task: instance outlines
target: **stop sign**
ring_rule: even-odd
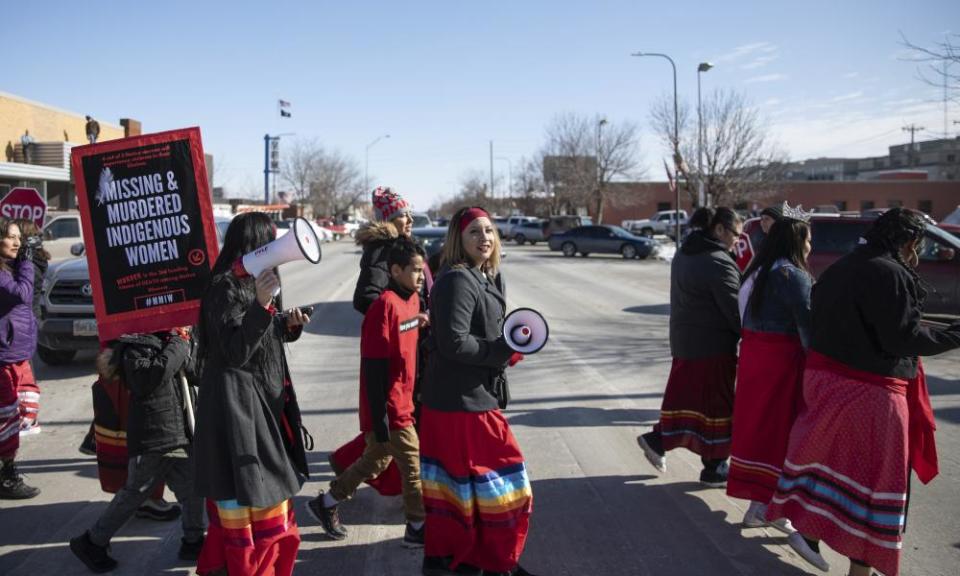
[[[11,190],[0,202],[0,216],[12,219],[32,220],[42,230],[47,207],[46,203],[35,188],[18,187]]]
[[[745,270],[754,256],[754,250],[749,235],[746,233],[742,233],[734,245],[734,252],[736,256],[736,262],[741,272],[745,271]]]

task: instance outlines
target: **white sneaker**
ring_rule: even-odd
[[[766,525],[775,529],[789,536],[797,532],[788,518],[782,517],[784,518],[779,518],[773,521],[767,521]]]
[[[637,438],[637,442],[642,449],[646,458],[654,468],[658,470],[661,473],[665,473],[666,469],[666,460],[665,455],[659,453],[651,447],[644,437],[644,435],[639,435]]]
[[[788,537],[788,543],[794,551],[809,563],[818,569],[824,572],[828,572],[830,568],[829,563],[825,560],[821,554],[815,551],[808,545],[799,532],[795,532]]]
[[[20,437],[33,435],[41,433],[41,427],[38,425],[33,425],[28,427],[20,429],[19,433]]]
[[[767,506],[761,502],[751,501],[749,506],[743,518],[742,526],[746,528],[758,528],[766,526],[767,523],[764,517],[766,512]]]

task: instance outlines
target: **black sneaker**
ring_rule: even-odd
[[[35,497],[40,494],[40,489],[24,483],[22,474],[18,471],[15,462],[11,460],[3,463],[0,472],[0,499],[15,500],[30,499]]]
[[[666,469],[666,465],[665,452],[662,446],[662,438],[658,432],[652,431],[637,437],[637,441],[651,465],[661,473],[665,473]]]
[[[726,460],[714,468],[706,467],[700,472],[700,483],[713,488],[721,488],[726,487],[729,467]]]
[[[150,500],[148,499],[136,510],[135,515],[137,518],[141,518],[164,522],[176,520],[181,516],[181,509],[179,505],[170,503],[163,501]]]
[[[80,446],[79,447],[79,451],[83,454],[87,455],[96,456],[96,446],[95,437],[92,427],[84,438]]]
[[[403,540],[402,545],[407,548],[420,548],[424,546],[424,539],[425,523],[418,529],[414,529],[410,523],[407,523]]]
[[[105,573],[111,571],[117,567],[117,561],[108,555],[107,546],[99,546],[90,541],[88,531],[83,534],[70,540],[69,548],[79,560],[81,560],[93,573]]]
[[[307,502],[307,510],[311,517],[321,525],[328,537],[335,540],[341,540],[345,538],[347,534],[347,529],[340,521],[337,506],[328,507],[324,506],[324,493],[321,489],[317,497]]]
[[[184,538],[181,538],[181,545],[178,554],[178,558],[182,560],[196,562],[198,559],[204,543],[204,538],[202,535],[197,541],[189,541]]]
[[[482,576],[536,576],[529,572],[519,565],[517,565],[513,570],[504,572],[494,572],[484,571]]]
[[[480,569],[474,566],[463,563],[459,564],[456,569],[450,569],[449,564],[452,558],[448,557],[439,557],[425,556],[422,568],[422,572],[423,576],[480,576],[485,573]]]

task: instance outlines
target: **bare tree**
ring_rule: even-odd
[[[617,178],[635,178],[639,176],[640,157],[636,125],[628,122],[614,124],[599,116],[593,118],[573,113],[556,115],[545,130],[545,143],[540,153],[543,160],[543,179],[545,189],[552,200],[554,211],[560,211],[566,206],[580,206],[588,203],[594,210],[597,223],[602,223],[604,207],[608,204],[619,204],[622,200],[620,187],[613,188],[605,185]]]
[[[708,206],[734,205],[773,194],[782,178],[787,156],[771,141],[765,122],[756,109],[750,106],[742,93],[719,90],[704,99],[702,120],[703,132],[703,173],[698,172],[697,149],[697,123],[685,102],[679,107],[678,120],[680,128],[680,162],[675,161],[679,183],[695,205],[698,200],[698,183],[703,182],[705,200]],[[662,98],[651,111],[651,124],[663,142],[674,150],[674,112],[672,99]]]
[[[359,202],[366,192],[363,185],[363,180],[358,163],[354,159],[336,151],[323,154],[319,159],[314,176],[310,183],[310,199],[314,207],[315,213],[338,217],[351,209]]]
[[[954,102],[960,101],[960,67],[951,67],[960,64],[960,34],[947,34],[942,42],[936,42],[928,47],[918,45],[911,42],[901,33],[902,44],[912,52],[908,60],[924,64],[922,68],[918,66],[918,74],[923,81],[932,86],[943,87],[945,91]]]
[[[307,140],[295,140],[289,152],[281,152],[283,160],[280,171],[281,179],[292,187],[296,200],[301,203],[305,202],[311,194],[311,185],[317,177],[317,173],[324,154],[324,148],[314,139]]]

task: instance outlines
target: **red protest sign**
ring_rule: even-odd
[[[0,216],[12,219],[32,220],[38,228],[42,229],[47,208],[47,204],[37,190],[33,188],[19,187],[11,190],[0,202]]]
[[[107,342],[125,333],[161,331],[197,323],[201,298],[211,278],[211,268],[219,252],[199,128],[189,128],[72,148],[72,161],[100,341]]]

